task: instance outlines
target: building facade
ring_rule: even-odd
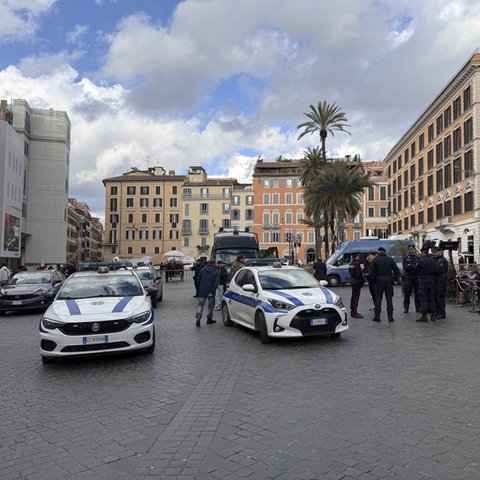
[[[427,240],[438,241],[459,241],[459,252],[467,252],[478,259],[480,252],[479,234],[480,203],[479,190],[480,154],[480,55],[476,52],[462,67],[390,151],[385,159],[389,181],[389,219],[392,235],[399,232],[410,233],[415,237],[418,246]]]

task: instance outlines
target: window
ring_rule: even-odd
[[[422,132],[419,137],[419,151],[423,150],[423,149],[425,145],[424,135]]]
[[[474,176],[473,161],[472,150],[470,150],[464,153],[464,162],[465,178],[467,177]]]
[[[444,142],[444,158],[447,159],[452,153],[452,149],[451,136],[449,135],[445,137]]]
[[[192,189],[190,188],[184,188],[183,191],[183,198],[191,198],[192,196]]]
[[[156,240],[161,240],[162,238],[162,230],[158,229],[154,229],[153,232],[153,239]]]
[[[473,211],[473,192],[471,191],[464,194],[464,211]]]
[[[116,225],[117,224],[119,219],[119,215],[117,214],[111,214],[110,217],[110,222],[112,225]]]
[[[253,221],[254,217],[254,210],[252,209],[246,209],[245,212],[245,220],[248,221]]]
[[[303,205],[304,203],[304,197],[303,193],[297,193],[297,202],[295,202],[299,205]]]
[[[141,223],[145,224],[148,223],[147,217],[149,216],[145,213],[144,212],[141,216]]]
[[[379,190],[380,194],[380,200],[385,201],[387,200],[387,190],[385,186],[380,186]]]
[[[471,89],[469,85],[464,91],[463,94],[463,101],[464,111],[465,111],[471,107]]]
[[[374,188],[375,187],[371,186],[369,187],[368,188],[368,200],[370,201],[374,201],[375,199],[375,195]]]
[[[433,124],[430,124],[428,127],[428,142],[429,142],[433,141],[434,137],[434,128]]]
[[[424,183],[422,179],[418,184],[418,199],[421,200],[424,198]]]
[[[110,190],[111,195],[117,195],[118,193],[118,187],[116,186],[111,186]]]
[[[410,190],[410,204],[415,204],[417,200],[415,196],[416,190],[415,191],[415,186],[412,186]]]
[[[134,186],[127,186],[127,194],[130,195],[135,195],[136,189],[136,187]]]
[[[185,203],[184,206],[184,214],[185,216],[189,216],[190,215],[189,210],[190,212],[190,205],[189,203]]]
[[[240,210],[236,209],[233,209],[232,212],[232,220],[237,221],[241,220]]]
[[[156,195],[160,195],[161,193],[161,188],[160,186],[156,186],[155,189],[155,193]]]
[[[443,218],[443,204],[437,204],[436,207],[436,218],[439,219]]]
[[[209,207],[208,209],[209,205],[208,203],[201,203],[199,207],[200,209],[200,215],[208,215]]]
[[[179,214],[177,213],[172,213],[169,218],[170,222],[171,223],[174,228],[179,221]]]
[[[174,240],[178,240],[179,236],[179,234],[178,230],[175,229],[171,229],[169,233],[169,239]]]
[[[410,223],[411,227],[415,226],[415,214],[412,214],[410,217]]]
[[[447,217],[452,215],[452,211],[451,202],[450,200],[444,203],[444,215],[447,216]]]
[[[404,154],[404,164],[406,165],[408,163],[409,159],[409,150],[407,149],[405,149]]]
[[[127,247],[127,253],[129,254],[133,254],[133,247]]]
[[[127,198],[126,201],[126,207],[129,208],[133,208],[134,206],[134,198]]]
[[[202,219],[200,220],[199,221],[199,233],[202,234],[207,234],[208,232],[208,224],[209,220],[207,219]]]
[[[170,198],[170,207],[175,208],[178,206],[177,203],[177,198]]]
[[[461,175],[461,169],[460,156],[459,158],[455,158],[453,162],[453,180],[454,184],[460,182],[462,178]]]
[[[284,180],[284,184],[286,188],[290,188],[297,187],[298,183],[298,180],[295,178],[289,178],[291,179],[286,179]]]
[[[143,195],[149,195],[149,187],[147,186],[141,186],[140,189],[140,194]]]
[[[200,189],[200,196],[203,198],[208,198],[209,194],[209,189],[204,187]]]
[[[373,207],[369,207],[368,210],[368,217],[371,218],[375,217],[375,208]]]
[[[140,198],[140,207],[143,208],[147,208],[148,206],[148,198]]]
[[[222,197],[225,198],[230,198],[231,193],[231,189],[229,188],[223,188],[222,191]]]
[[[269,228],[270,226],[270,213],[268,212],[263,212],[263,228]]]
[[[232,201],[233,205],[237,206],[240,205],[240,196],[236,195],[234,195]]]
[[[452,111],[450,106],[446,108],[444,112],[444,125],[446,129],[451,124],[452,120]]]
[[[140,230],[140,239],[143,240],[148,240],[148,230]]]
[[[111,198],[110,201],[110,211],[115,212],[113,211],[117,211],[118,205],[118,200],[115,198]]]
[[[387,207],[380,207],[380,217],[386,218],[387,216]]]
[[[404,173],[404,185],[407,186],[409,181],[408,178],[408,172],[409,174],[408,170],[405,170]]]
[[[434,157],[433,150],[429,150],[427,154],[427,170],[429,170],[433,168],[434,162]]]
[[[451,172],[451,165],[450,163],[444,166],[444,178],[445,188],[447,188],[451,186],[452,185]]]
[[[454,120],[458,119],[460,117],[461,113],[461,101],[460,96],[456,98],[453,103],[453,116]]]
[[[155,217],[154,215],[155,221],[154,219],[155,223],[160,223],[161,221],[161,214],[159,213],[155,213]]]
[[[273,212],[272,215],[272,224],[273,228],[279,228],[280,226],[280,216],[279,212]]]
[[[173,195],[177,195],[178,193],[178,187],[176,186],[172,186],[172,193]]]
[[[270,194],[264,193],[263,196],[263,204],[268,205],[270,204]]]
[[[415,142],[412,142],[410,148],[410,152],[412,160],[415,155],[416,153],[416,146]]]
[[[423,175],[424,171],[424,161],[423,157],[420,157],[418,161],[418,174],[419,176]]]
[[[292,200],[293,196],[292,193],[286,193],[285,196],[285,203],[289,205],[291,205],[293,203]]]
[[[406,208],[408,207],[409,193],[408,191],[404,191],[403,200],[404,208]]]
[[[436,145],[436,164],[442,163],[443,159],[443,143],[441,142]]]
[[[285,224],[290,225],[293,223],[293,215],[291,211],[285,213]]]
[[[434,191],[433,186],[433,175],[429,175],[427,179],[427,195],[429,196],[433,195]]]
[[[127,218],[127,222],[130,223],[134,223],[134,214],[132,213],[128,213]]]
[[[437,117],[436,122],[436,130],[437,136],[441,134],[443,131],[443,115],[441,115]]]
[[[226,202],[222,204],[222,213],[223,215],[227,215],[230,214],[230,203],[228,202]]]
[[[461,196],[459,196],[454,198],[454,215],[457,215],[462,213],[462,200]]]
[[[185,234],[190,234],[192,233],[191,220],[182,220],[182,233]]]
[[[126,232],[126,239],[129,240],[134,240],[135,238],[135,230],[133,229],[127,229]]]
[[[464,122],[464,145],[467,145],[472,142],[473,138],[473,125],[472,118],[469,118],[468,120]]]
[[[272,204],[274,204],[278,205],[280,202],[280,197],[279,193],[276,193],[272,194]]]
[[[453,151],[456,152],[461,149],[462,144],[461,141],[461,127],[459,127],[455,129],[453,133]]]
[[[443,169],[439,169],[436,173],[436,191],[438,192],[442,190],[443,190]]]
[[[161,208],[162,206],[162,199],[158,197],[157,197],[153,199],[153,206],[156,208]]]
[[[434,214],[433,207],[429,207],[427,210],[427,222],[430,223],[434,221]]]
[[[254,205],[254,199],[253,195],[250,195],[246,196],[246,205]]]
[[[410,167],[410,178],[412,182],[415,178],[415,164],[412,164]]]
[[[420,224],[424,224],[424,212],[422,211],[421,210],[418,214],[418,223]]]

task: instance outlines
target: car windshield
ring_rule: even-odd
[[[150,270],[135,270],[136,273],[141,280],[151,280],[152,278],[152,274]]]
[[[112,297],[135,296],[144,295],[143,290],[137,279],[133,276],[105,275],[89,276],[77,276],[69,277],[60,291],[57,299],[74,299],[98,297]]]
[[[320,286],[314,277],[303,270],[299,268],[297,269],[271,269],[259,272],[259,279],[262,289],[271,290],[305,288],[317,288]]]
[[[8,283],[10,285],[15,285],[36,284],[47,284],[51,283],[51,279],[50,274],[46,274],[43,272],[33,272],[29,273],[25,273],[17,274],[12,277]]]

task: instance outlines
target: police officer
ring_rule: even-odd
[[[408,251],[402,262],[404,273],[403,281],[404,293],[404,313],[408,313],[410,305],[411,296],[413,292],[415,307],[417,312],[420,312],[420,305],[419,284],[418,275],[415,271],[415,268],[418,262],[419,258],[414,245],[410,244],[408,247]]]
[[[358,311],[358,305],[361,291],[364,281],[364,279],[360,262],[360,255],[358,253],[354,255],[352,260],[349,265],[348,269],[350,276],[350,282],[352,289],[352,293],[350,305],[351,317],[356,318],[364,318]]]
[[[418,275],[419,281],[420,303],[420,309],[422,316],[415,321],[420,322],[428,322],[427,313],[431,314],[430,320],[435,321],[436,310],[435,295],[435,274],[437,266],[437,262],[429,253],[429,248],[424,245],[421,250],[421,256],[415,268],[415,270]]]
[[[374,310],[375,314],[372,321],[380,322],[380,316],[383,294],[385,293],[387,308],[388,322],[394,322],[393,313],[393,307],[394,281],[398,280],[400,276],[399,268],[394,260],[386,255],[386,249],[383,247],[379,247],[377,256],[374,258],[369,267],[369,273],[374,285],[374,298],[375,306]]]
[[[439,247],[434,247],[433,252],[433,256],[437,263],[437,267],[435,273],[435,291],[436,313],[436,319],[446,319],[446,298],[448,283],[448,272],[449,266],[448,261],[443,254],[443,248]]]

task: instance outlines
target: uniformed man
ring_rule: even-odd
[[[404,313],[408,313],[412,294],[414,295],[414,300],[416,311],[420,313],[420,305],[419,284],[418,275],[415,271],[415,268],[419,260],[419,256],[417,252],[414,244],[409,244],[407,250],[407,254],[404,258],[402,263],[404,272],[403,280],[404,294]]]
[[[369,273],[374,285],[374,300],[375,304],[374,311],[375,313],[373,321],[380,322],[380,316],[382,300],[384,294],[386,299],[388,322],[394,322],[393,313],[393,304],[394,282],[399,280],[400,272],[395,260],[386,255],[386,249],[383,247],[379,247],[377,256],[374,258],[369,267]]]
[[[443,254],[443,248],[439,246],[440,247],[434,247],[433,252],[433,256],[437,263],[437,267],[435,273],[435,291],[436,313],[436,319],[446,319],[446,299],[448,283],[448,272],[449,266],[448,261]]]
[[[362,271],[360,260],[360,255],[358,253],[354,255],[352,260],[349,265],[348,269],[350,276],[350,282],[352,289],[352,293],[350,305],[351,317],[354,318],[364,318],[358,311],[358,305],[361,291],[364,281],[364,277]]]
[[[419,279],[420,305],[421,317],[416,320],[418,322],[428,322],[428,318],[427,314],[430,313],[430,320],[435,321],[436,312],[435,291],[435,274],[437,266],[437,262],[429,253],[429,247],[423,246],[421,250],[421,256],[415,268]]]

